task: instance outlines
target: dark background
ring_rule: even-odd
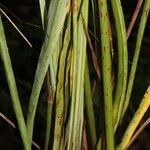
[[[19,18],[23,21],[30,23],[35,24],[40,26],[40,28],[27,25],[23,23],[18,20],[12,15],[1,5],[0,6],[3,9],[19,28],[33,45],[33,48],[30,48],[6,18],[2,16],[5,32],[14,71],[17,85],[21,102],[23,109],[24,115],[26,115],[27,111],[30,94],[32,87],[37,62],[40,51],[43,38],[43,32],[41,26],[41,21],[38,0],[1,0],[0,2],[12,12]],[[140,101],[147,87],[150,82],[150,17],[149,17],[143,40],[142,45],[136,76],[131,102],[126,118],[126,122],[129,122],[139,104]],[[0,150],[10,150],[23,149],[22,144],[20,139],[20,135],[18,130],[13,128],[6,122],[0,117]],[[6,80],[3,65],[0,59],[0,112],[2,113],[10,119],[17,125],[14,112],[12,105]],[[46,93],[45,86],[43,86],[38,106],[36,121],[34,136],[34,139],[42,148],[45,135],[46,105]],[[148,142],[150,138],[149,132],[149,128],[147,127],[133,145],[131,149],[139,149],[146,150],[150,149],[150,143]],[[136,20],[136,25],[133,29],[133,31],[128,43],[129,57],[129,67],[132,63],[132,58],[134,51],[139,20],[139,16],[137,22]],[[136,5],[136,1],[127,1],[123,0],[122,2],[125,15],[126,23],[127,27],[133,12]],[[148,113],[142,121],[146,120]]]

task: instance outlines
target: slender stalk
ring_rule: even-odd
[[[73,15],[73,41],[72,65],[72,69],[71,71],[73,76],[72,89],[72,95],[71,108],[70,123],[70,127],[68,145],[68,149],[77,149],[77,150],[81,148],[82,132],[83,128],[83,124],[84,98],[84,76],[85,66],[86,46],[86,37],[84,31],[82,19],[82,14],[84,19],[86,20],[85,25],[87,28],[88,6],[88,1],[86,0],[82,2],[83,1],[77,0],[79,1],[74,0],[72,4],[73,8]],[[78,13],[79,11],[79,15]]]
[[[137,5],[134,12],[130,23],[127,30],[127,41],[132,31],[132,29],[135,23],[139,13],[142,6],[143,0],[138,0]]]
[[[72,50],[71,46],[67,55],[66,61],[66,65],[65,78],[65,85],[63,86],[65,86],[64,90],[65,102],[65,118],[64,116],[66,122],[67,120],[68,111],[69,107],[70,95],[70,90],[69,85],[70,85],[69,80],[70,72],[69,73],[70,69],[71,62],[70,64],[71,60],[71,51],[72,53],[71,49]]]
[[[47,14],[47,10],[46,1],[44,0],[39,0],[40,9],[42,22],[43,29],[45,29],[46,25]]]
[[[145,1],[142,14],[140,23],[137,37],[135,50],[134,55],[134,56],[131,69],[130,75],[129,77],[129,81],[127,89],[126,97],[123,109],[122,117],[123,117],[127,109],[130,99],[133,86],[136,70],[139,56],[141,45],[143,37],[146,24],[147,21],[150,8],[150,0],[145,0]]]
[[[48,150],[50,135],[51,131],[50,133],[51,127],[52,113],[53,106],[53,102],[48,102],[47,107],[48,107],[47,110],[47,117],[46,130],[45,142],[44,146],[44,150]]]
[[[74,132],[73,139],[75,140],[74,149],[80,149],[81,143],[82,132],[83,126],[83,114],[84,106],[83,108],[84,97],[83,99],[84,91],[84,75],[85,59],[85,55],[86,49],[84,48],[83,50],[83,46],[85,46],[85,40],[84,42],[83,35],[84,33],[81,19],[80,17],[78,24],[78,51],[80,51],[79,54],[80,52],[79,56],[76,54],[78,57],[77,59],[78,64],[77,65],[77,72],[78,72],[77,76],[77,80],[76,95],[75,111],[74,122]],[[78,134],[79,129],[80,131]],[[79,140],[80,138],[80,142]]]
[[[85,81],[84,85],[85,91],[85,107],[87,115],[87,120],[88,122],[87,126],[89,127],[89,131],[92,145],[92,149],[94,149],[97,141],[96,133],[95,122],[94,114],[93,105],[92,95],[91,91],[91,87],[89,73],[89,68],[87,60],[87,56],[86,58],[85,71]]]
[[[132,137],[128,144],[126,145],[125,149],[128,149],[137,138],[144,129],[144,128],[150,124],[150,118],[149,118],[143,123],[145,124],[141,124],[143,125],[137,130],[139,131],[136,131],[136,132]]]
[[[22,138],[23,144],[25,150],[31,150],[31,146],[29,141],[28,134],[24,118],[21,107],[17,90],[15,79],[12,67],[10,58],[6,41],[3,26],[2,21],[0,15],[0,53],[4,67],[6,75],[9,88],[12,101],[13,105],[13,106],[17,120],[20,132]]]
[[[88,44],[89,48],[91,52],[93,61],[93,65],[99,79],[100,79],[100,71],[98,63],[97,58],[95,54],[94,48],[93,48],[91,40],[89,34],[87,30],[87,27],[86,27],[84,18],[82,17],[84,29]]]
[[[76,96],[75,110],[74,125],[74,134],[73,139],[75,142],[75,144],[73,146],[74,149],[79,149],[81,148],[81,144],[83,127],[83,123],[84,101],[84,81],[85,81],[84,77],[85,69],[86,51],[87,41],[86,36],[84,31],[84,27],[87,28],[88,18],[88,0],[84,0],[82,4],[82,1],[80,0],[78,0],[79,8],[81,7],[80,11],[78,15],[79,16],[78,23],[78,34],[77,44],[78,48],[76,52],[77,58],[77,63],[78,61],[76,68],[77,66],[77,79]],[[85,22],[82,21],[85,20]]]
[[[45,142],[44,149],[47,150],[49,145],[50,132],[51,128],[52,111],[53,105],[53,101],[56,89],[56,75],[58,63],[59,44],[59,40],[58,39],[53,55],[52,53],[52,57],[50,61],[50,65],[47,72],[47,82],[48,92],[47,115],[46,132]],[[46,2],[45,0],[39,0],[40,9],[41,13],[42,25],[46,36],[46,26],[48,22],[47,20],[49,20],[48,16],[48,12]],[[57,1],[55,1],[51,7],[56,8],[57,4]],[[48,38],[49,37],[45,36],[45,46],[48,42]],[[50,4],[50,0],[48,3]],[[50,14],[50,11],[49,12]]]
[[[49,94],[51,98],[50,99],[50,103],[49,101],[48,99],[47,114],[47,128],[46,133],[46,139],[45,147],[49,148],[46,145],[48,145],[49,141],[49,139],[47,139],[48,138],[50,137],[51,122],[52,116],[52,109],[55,96],[56,90],[56,81],[57,75],[58,61],[59,55],[61,44],[61,38],[59,38],[59,40],[58,40],[55,48],[52,54],[52,58],[50,59],[50,63],[47,73],[48,77],[49,75],[49,80],[47,80],[48,84],[50,85],[47,85],[51,87],[47,89],[49,90],[48,92],[48,96]],[[59,36],[61,37],[61,35]]]
[[[58,0],[54,2],[57,3],[56,9],[54,6],[54,8],[52,7],[53,3],[51,3],[49,11],[51,11],[48,16],[49,18],[48,26],[47,31],[49,38],[48,36],[48,41],[45,43],[44,41],[42,48],[38,63],[33,86],[30,99],[29,108],[27,118],[27,127],[30,140],[31,142],[33,134],[33,130],[35,114],[39,97],[41,89],[46,73],[48,69],[49,64],[52,57],[52,53],[55,47],[59,37],[61,31],[63,27],[64,22],[69,8],[68,5],[69,0],[63,0],[65,1]]]
[[[70,40],[70,16],[67,21],[67,27],[66,32],[64,37],[63,46],[60,57],[59,65],[58,76],[57,88],[56,95],[56,110],[55,123],[54,136],[54,140],[53,149],[55,150],[59,150],[62,142],[62,134],[65,116],[64,114],[65,112],[65,105],[64,92],[65,76],[65,67],[67,54],[69,46]]]
[[[121,4],[120,0],[111,0],[112,10],[113,8],[113,13],[115,21],[115,24],[117,33],[118,51],[118,67],[117,82],[114,101],[113,116],[115,126],[114,129],[115,131],[117,127],[119,122],[122,110],[123,104],[124,104],[125,96],[127,81],[127,77],[128,63],[127,48],[126,31],[124,18],[123,11],[121,5]]]
[[[76,87],[76,77],[77,79],[76,72],[77,72],[76,69],[77,60],[76,56],[77,46],[77,0],[73,0],[72,3],[72,16],[73,32],[73,47],[71,63],[71,80],[72,78],[71,84],[72,88],[71,86],[71,107],[70,111],[71,109],[70,115],[69,130],[68,141],[67,150],[73,149],[72,148],[73,132],[74,124],[73,126],[74,121],[74,117],[75,105],[75,101],[76,97],[75,99],[76,93],[75,95]]]
[[[48,95],[47,106],[47,112],[46,127],[46,134],[45,139],[44,150],[48,150],[49,144],[50,135],[51,127],[52,112],[53,104],[53,97],[50,80],[50,68],[49,66],[47,73],[47,91]],[[45,0],[39,0],[40,9],[41,13],[41,17],[43,29],[46,34],[46,24],[47,24],[46,20],[48,20],[47,15],[47,8]],[[48,37],[47,40],[48,42]]]
[[[148,109],[150,106],[150,86],[149,86],[143,98],[139,107],[130,123],[124,135],[123,136],[121,143],[118,147],[119,150],[120,150],[124,149],[130,140],[132,136],[138,125],[145,113]]]
[[[107,150],[114,150],[114,143],[113,122],[112,113],[113,115],[112,96],[112,92],[111,75],[111,52],[110,48],[109,31],[109,21],[108,14],[107,1],[105,0],[99,0],[99,7],[100,25],[101,39],[102,57],[103,78],[103,84],[104,98],[105,118],[106,136],[107,146]]]
[[[47,90],[48,96],[47,111],[47,115],[46,130],[46,134],[45,141],[44,150],[48,150],[50,135],[51,125],[52,115],[53,101],[53,99],[51,87],[50,84],[51,86],[50,80],[50,76],[48,71],[47,74]]]
[[[76,147],[73,149],[77,150],[76,149],[80,150],[81,149],[81,145],[82,141],[83,131],[84,118],[84,87],[82,84],[82,91],[81,91],[83,94],[80,95],[80,98],[79,105],[81,108],[78,114],[79,116],[80,114],[80,118],[78,117],[80,120],[79,122],[78,120],[79,124],[78,130],[79,134],[78,132],[78,137],[76,138],[78,141],[77,145],[73,146]],[[84,74],[83,75],[84,77]]]

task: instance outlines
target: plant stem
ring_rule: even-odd
[[[114,143],[113,120],[113,116],[112,95],[112,91],[111,74],[111,52],[110,48],[109,31],[109,21],[108,14],[107,1],[105,0],[99,0],[99,7],[100,25],[101,36],[102,54],[102,59],[103,77],[103,86],[104,96],[105,120],[106,136],[107,150],[114,150]]]
[[[52,113],[53,103],[53,99],[51,87],[50,84],[51,86],[50,80],[50,76],[48,71],[47,73],[47,91],[48,95],[47,106],[47,117],[46,130],[46,134],[45,141],[44,150],[48,150],[49,143],[50,133],[51,127]]]
[[[77,73],[76,67],[77,61],[76,55],[77,47],[77,13],[78,15],[77,8],[77,0],[73,0],[72,3],[72,19],[73,33],[72,38],[73,36],[73,43],[71,63],[71,71],[70,76],[71,76],[70,78],[72,79],[71,84],[71,106],[70,111],[71,109],[70,116],[69,128],[68,143],[67,150],[73,149],[72,148],[73,143],[72,142],[73,138],[74,118],[75,105],[76,93],[76,81],[77,77],[76,73]]]
[[[123,104],[124,104],[125,96],[127,81],[128,62],[127,42],[126,37],[126,31],[124,18],[123,11],[122,9],[120,0],[111,0],[111,3],[114,17],[115,21],[115,25],[117,34],[118,50],[118,65],[117,82],[116,87],[114,100],[113,117],[114,122],[115,126],[114,129],[115,131],[117,127],[119,122],[122,110]]]
[[[134,12],[131,20],[129,25],[127,29],[127,41],[132,31],[133,27],[135,23],[139,13],[143,2],[143,0],[138,0],[137,5]]]
[[[150,86],[149,86],[143,98],[139,107],[130,123],[124,135],[123,136],[121,143],[118,147],[118,150],[121,150],[125,148],[132,136],[139,123],[147,110],[149,108],[150,104]]]
[[[50,7],[49,11],[51,11],[48,16],[49,18],[48,27],[47,29],[48,41],[45,41],[43,44],[41,52],[39,59],[37,68],[36,72],[33,86],[31,94],[28,112],[27,119],[27,127],[30,141],[32,140],[34,123],[35,114],[39,97],[43,82],[50,63],[50,61],[52,58],[52,54],[55,47],[59,38],[59,36],[63,27],[67,12],[68,12],[69,7],[68,2],[70,0],[63,0],[65,1],[59,0],[58,0],[54,2],[58,4],[56,8],[55,7],[53,8],[51,4]],[[56,10],[53,10],[54,9]]]
[[[74,125],[74,131],[73,140],[75,144],[73,145],[73,149],[79,149],[81,148],[81,144],[83,127],[83,123],[84,101],[84,86],[85,78],[84,80],[85,67],[86,53],[87,39],[84,31],[84,27],[87,28],[88,20],[88,0],[84,0],[82,4],[82,0],[78,0],[78,7],[81,8],[78,15],[79,16],[78,23],[77,40],[77,48],[76,52],[77,64],[77,82],[76,93],[75,108]],[[83,21],[84,19],[85,21],[85,22]]]
[[[47,11],[46,0],[39,0],[40,10],[41,14],[42,26],[44,30],[46,26],[47,15]]]
[[[28,134],[24,118],[20,103],[17,89],[14,75],[12,67],[10,58],[6,41],[3,26],[2,21],[0,15],[0,53],[4,67],[6,75],[9,88],[12,101],[13,106],[17,120],[20,132],[22,138],[23,144],[25,150],[31,150],[31,145],[29,141]]]
[[[148,118],[141,126],[132,137],[126,146],[125,149],[128,149],[136,139],[144,129],[144,128],[150,124],[150,118]]]
[[[59,150],[61,145],[62,141],[65,142],[62,139],[62,135],[64,126],[65,114],[65,104],[64,93],[65,75],[65,67],[67,54],[69,46],[70,40],[70,22],[71,24],[70,17],[71,19],[70,15],[67,21],[67,28],[65,34],[63,43],[63,47],[61,51],[59,64],[58,77],[57,85],[56,96],[56,110],[55,123],[54,136],[54,140],[53,149],[55,150]]]
[[[51,126],[52,114],[53,102],[48,102],[47,107],[48,107],[47,110],[47,117],[46,130],[46,136],[45,141],[44,150],[48,150],[50,135]]]
[[[94,149],[97,141],[96,133],[95,122],[94,114],[93,105],[92,97],[91,88],[89,73],[89,68],[87,60],[87,56],[86,58],[85,71],[85,84],[84,82],[85,86],[84,84],[85,92],[85,107],[87,115],[88,124],[90,136],[92,145],[92,149]]]
[[[146,24],[147,21],[150,8],[150,0],[145,0],[144,6],[143,8],[143,12],[142,14],[140,23],[137,37],[136,45],[135,49],[134,56],[133,60],[130,74],[129,79],[129,81],[127,89],[126,97],[124,105],[122,115],[122,119],[124,115],[128,107],[128,106],[130,99],[133,86],[136,70],[139,56],[141,45],[143,37]]]

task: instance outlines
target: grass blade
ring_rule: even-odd
[[[89,75],[89,71],[87,59],[86,57],[85,72],[85,84],[84,82],[85,86],[84,84],[85,94],[85,107],[87,115],[88,127],[90,135],[92,145],[92,149],[94,149],[97,141],[96,131],[95,124],[94,112],[93,107],[93,103],[91,89],[90,79]]]
[[[137,5],[134,12],[132,16],[132,18],[128,27],[127,32],[127,41],[132,31],[132,29],[135,23],[138,16],[140,10],[142,6],[143,0],[138,0]]]
[[[3,26],[2,21],[0,15],[0,53],[2,60],[2,61],[4,65],[6,75],[9,88],[12,101],[13,106],[17,120],[23,143],[25,150],[30,150],[31,148],[30,142],[29,141],[28,134],[24,118],[21,107],[20,103],[17,89],[14,75],[12,67],[10,58],[6,41]]]
[[[72,97],[71,98],[71,110],[70,115],[69,130],[68,141],[67,150],[73,149],[72,148],[73,132],[73,125],[74,119],[75,103],[75,99],[76,83],[76,72],[77,72],[76,68],[77,60],[76,62],[77,57],[76,59],[77,42],[77,0],[73,0],[72,3],[72,16],[73,32],[73,49],[72,53],[71,66],[71,75],[70,75],[72,79],[71,84],[72,87],[70,88],[72,89],[71,92]]]
[[[39,0],[40,9],[42,22],[43,29],[45,29],[45,24],[46,26],[45,22],[47,18],[47,10],[46,1],[44,0]]]
[[[119,122],[122,110],[123,105],[124,103],[126,90],[127,80],[128,62],[127,42],[126,35],[126,31],[124,17],[122,8],[120,0],[111,0],[111,3],[113,11],[115,22],[116,29],[117,33],[118,51],[118,68],[117,79],[117,83],[115,93],[114,101],[113,116],[115,126],[114,129],[115,131],[117,127]]]
[[[106,136],[107,144],[107,149],[110,150],[114,150],[114,143],[113,120],[112,116],[113,110],[112,99],[113,101],[112,95],[112,91],[111,74],[111,52],[110,47],[109,30],[109,21],[108,14],[107,1],[105,0],[99,0],[99,4],[98,2],[99,7],[100,25],[101,38],[102,58],[103,77],[103,83],[104,99],[105,117]]]
[[[65,117],[64,118],[65,106],[64,91],[65,75],[65,68],[67,53],[69,47],[70,39],[70,16],[68,21],[66,32],[64,37],[63,46],[60,57],[59,65],[58,78],[57,86],[56,97],[56,111],[55,122],[54,137],[54,141],[53,148],[54,150],[58,150],[60,149],[62,134],[64,121]]]
[[[128,144],[126,145],[125,149],[128,149],[136,139],[144,129],[144,128],[150,124],[150,118],[146,120],[142,125],[136,132],[132,137]]]
[[[121,143],[118,148],[118,149],[122,149],[120,150],[124,149],[130,140],[134,132],[138,125],[145,113],[148,109],[150,106],[150,86],[149,86],[143,98],[139,107],[130,123],[124,135],[123,136]]]
[[[37,68],[35,76],[34,82],[30,99],[29,108],[27,118],[27,127],[29,135],[30,141],[32,140],[33,130],[35,114],[41,88],[50,62],[50,60],[52,57],[52,53],[55,47],[61,31],[63,27],[64,22],[66,17],[67,11],[68,13],[69,0],[63,0],[65,1],[57,0],[57,4],[58,4],[55,10],[51,9],[48,11],[50,12],[52,11],[51,15],[47,17],[51,17],[49,19],[47,32],[49,37],[48,36],[48,41],[45,43],[43,45],[39,59]],[[50,8],[52,7],[52,3],[51,2]]]
[[[142,14],[140,23],[137,37],[136,45],[135,49],[134,56],[133,60],[130,74],[129,79],[129,81],[127,89],[126,97],[123,109],[122,117],[123,117],[127,109],[130,99],[133,86],[136,70],[139,56],[141,45],[143,37],[146,24],[147,21],[150,8],[150,2],[149,0],[145,0],[144,6],[143,8],[143,12]]]
[[[82,134],[83,124],[84,96],[84,77],[86,49],[86,38],[83,26],[82,17],[85,18],[86,21],[85,24],[87,28],[88,7],[88,2],[87,0],[83,1],[78,1],[74,0],[73,3],[73,29],[73,43],[72,62],[71,75],[73,79],[72,84],[72,88],[71,86],[72,91],[71,96],[72,96],[71,103],[71,111],[69,129],[68,146],[67,148],[68,150],[73,149],[79,149],[81,148],[81,144]],[[80,11],[77,10],[79,9]]]

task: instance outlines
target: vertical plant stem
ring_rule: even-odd
[[[52,54],[55,47],[59,38],[59,36],[62,30],[66,16],[67,13],[69,8],[69,0],[63,0],[65,1],[58,0],[54,2],[57,3],[57,7],[55,8],[52,7],[53,3],[51,3],[50,8],[51,13],[49,13],[48,17],[50,17],[49,19],[47,31],[48,35],[48,41],[45,43],[44,41],[43,45],[39,59],[37,68],[36,72],[33,86],[30,99],[29,108],[27,118],[27,127],[30,141],[32,140],[34,123],[35,114],[39,97],[43,82],[50,63],[50,61],[52,58]],[[53,10],[54,9],[56,10]]]
[[[71,62],[70,64],[71,58],[71,49],[72,49],[70,46],[69,51],[67,55],[66,62],[65,80],[65,84],[64,87],[65,85],[64,90],[65,104],[65,121],[67,121],[67,118],[69,106],[70,95],[70,91],[68,90],[70,90],[69,86],[70,84],[69,80],[70,72],[69,73],[70,69]],[[70,42],[71,44],[71,40],[70,38]]]
[[[85,25],[87,28],[88,14],[88,1],[86,0],[82,2],[83,1],[77,0],[79,1],[73,0],[72,6],[73,12],[72,16],[73,18],[73,41],[72,66],[72,70],[71,70],[73,78],[72,85],[72,96],[71,107],[70,124],[68,147],[68,149],[73,149],[73,150],[77,149],[77,150],[81,148],[82,132],[83,128],[83,124],[84,98],[84,76],[85,66],[86,46],[86,42],[87,44],[86,37],[84,31],[82,19],[82,15],[80,14],[83,14],[83,18],[86,20]],[[80,11],[77,10],[79,9]],[[79,15],[78,13],[79,11]]]
[[[132,29],[135,23],[138,16],[140,10],[142,6],[143,0],[138,0],[137,5],[134,12],[130,23],[127,30],[127,41],[132,31]]]
[[[50,135],[51,131],[50,133],[51,127],[52,114],[53,102],[49,102],[48,100],[47,108],[48,106],[47,111],[47,117],[46,130],[46,135],[45,139],[44,150],[48,150]]]
[[[118,67],[117,82],[114,101],[113,116],[115,126],[114,129],[115,131],[117,127],[119,122],[122,110],[123,105],[125,100],[126,87],[127,83],[127,79],[128,63],[128,55],[127,48],[126,31],[124,17],[122,8],[120,0],[111,0],[112,10],[113,8],[113,13],[115,21],[115,25],[117,33],[118,51]]]
[[[146,24],[147,21],[150,8],[150,0],[145,0],[144,6],[143,8],[143,12],[142,14],[140,23],[137,37],[135,50],[134,55],[134,56],[133,60],[130,74],[129,79],[129,81],[127,89],[126,97],[123,109],[122,117],[123,117],[127,109],[130,99],[133,86],[136,70],[139,56],[141,45],[143,37]]]
[[[59,64],[58,77],[57,87],[56,96],[56,110],[55,123],[54,136],[54,140],[53,149],[55,150],[59,150],[60,148],[61,143],[63,143],[64,142],[62,137],[64,121],[65,117],[65,104],[64,93],[65,75],[65,67],[67,54],[69,46],[70,40],[70,25],[71,21],[70,20],[70,15],[67,21],[67,27],[64,38],[62,51],[61,51]]]
[[[150,118],[148,118],[136,132],[132,137],[126,146],[125,149],[128,149],[136,139],[144,129],[144,128],[150,124]]]
[[[120,150],[124,149],[128,143],[132,136],[139,123],[147,110],[150,106],[150,86],[149,86],[143,98],[139,107],[130,123],[124,135],[123,136],[121,143],[118,148]]]
[[[55,96],[56,90],[56,84],[57,72],[58,64],[58,60],[61,44],[61,38],[58,39],[60,40],[58,40],[55,48],[52,54],[52,58],[50,59],[50,63],[47,73],[48,77],[49,75],[49,80],[47,80],[47,81],[49,85],[47,86],[51,86],[48,89],[48,94],[50,98],[50,102],[48,99],[47,114],[47,126],[46,135],[46,141],[45,146],[48,148],[49,139],[48,140],[47,137],[48,139],[50,135],[51,124],[52,114],[52,108]]]
[[[71,84],[72,88],[70,89],[72,89],[71,96],[72,94],[71,101],[71,108],[70,119],[69,128],[68,143],[67,150],[68,150],[72,149],[73,131],[74,116],[75,106],[75,98],[76,94],[75,96],[76,86],[76,72],[77,74],[76,68],[77,60],[76,56],[77,46],[77,0],[73,0],[72,3],[72,18],[73,34],[73,48],[72,55],[71,70],[71,80],[72,78]]]
[[[17,90],[15,79],[12,67],[10,58],[6,41],[3,26],[2,21],[0,15],[0,53],[4,67],[7,79],[8,85],[10,92],[11,97],[13,106],[17,120],[20,132],[22,138],[23,144],[25,150],[31,150],[31,145],[29,141],[28,134],[24,118],[21,107]]]
[[[45,29],[46,25],[47,15],[47,10],[46,1],[44,0],[39,0],[40,9],[41,15],[41,17],[43,29]]]
[[[103,88],[104,94],[105,120],[106,136],[107,150],[114,150],[114,143],[113,122],[112,113],[113,115],[112,96],[112,92],[111,75],[111,52],[110,47],[109,30],[109,21],[108,14],[107,1],[105,0],[99,0],[99,4],[98,2],[99,7],[100,25],[101,39],[102,57],[103,78]]]
[[[50,135],[51,125],[52,115],[53,101],[52,92],[51,88],[50,77],[49,72],[47,72],[47,91],[48,95],[47,110],[47,115],[46,130],[46,134],[45,141],[44,150],[48,150]]]
[[[48,150],[49,144],[50,135],[51,125],[52,113],[53,103],[53,99],[51,86],[50,79],[50,68],[49,66],[47,73],[47,91],[48,95],[47,106],[47,112],[46,127],[46,132],[45,139],[44,150]],[[45,0],[39,0],[40,9],[41,13],[41,17],[43,29],[45,32],[46,34],[46,24],[47,24],[46,20],[48,20],[47,15],[47,8]],[[47,39],[48,41],[48,38]]]
[[[77,52],[76,50],[77,62],[78,62],[76,68],[77,66],[77,81],[76,94],[75,109],[74,126],[74,134],[73,138],[74,142],[73,149],[81,149],[81,145],[83,126],[83,121],[84,115],[83,117],[84,107],[84,82],[85,64],[87,40],[86,37],[84,30],[84,27],[87,28],[88,18],[88,0],[84,0],[82,4],[82,1],[80,0],[78,0],[78,7],[81,8],[78,15],[79,15],[78,23],[77,44]],[[83,21],[83,20],[85,20],[84,24]]]
[[[85,107],[87,115],[87,121],[88,121],[87,125],[89,128],[90,137],[92,145],[92,149],[94,149],[97,141],[96,132],[95,123],[94,112],[93,107],[93,103],[91,89],[90,79],[89,75],[89,71],[87,57],[86,55],[85,73],[85,81],[84,85],[85,91]]]

